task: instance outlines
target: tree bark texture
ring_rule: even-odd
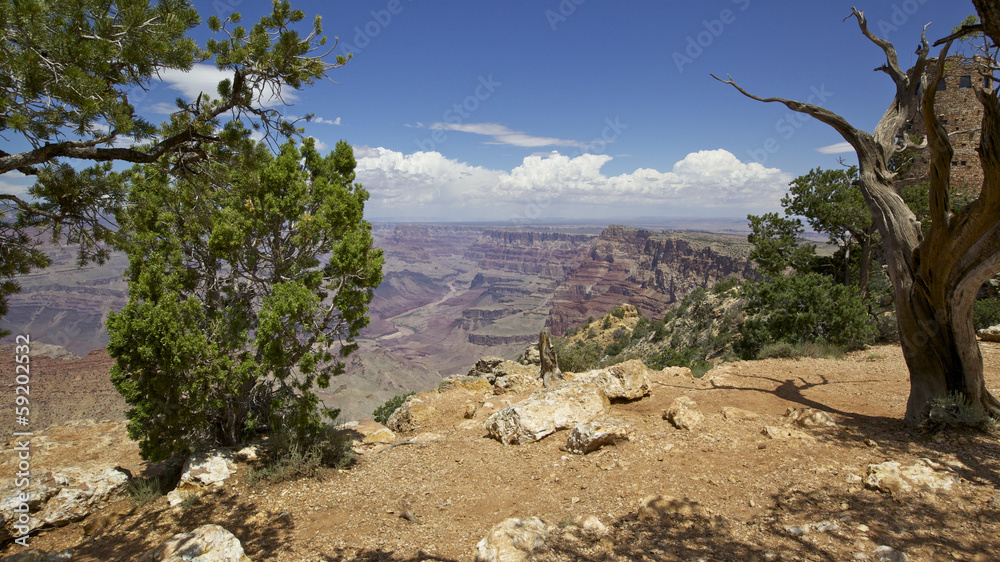
[[[731,79],[724,81],[756,101],[781,103],[795,111],[805,113],[833,127],[854,147],[859,161],[859,187],[882,238],[889,274],[893,286],[896,314],[903,352],[910,374],[911,386],[905,421],[917,425],[925,419],[931,399],[958,392],[993,416],[1000,416],[1000,403],[986,390],[981,355],[972,319],[973,306],[979,286],[1000,270],[1000,107],[996,91],[976,90],[984,111],[979,152],[985,179],[978,200],[959,212],[951,213],[948,202],[952,148],[947,133],[933,109],[937,83],[927,83],[928,65],[937,64],[939,78],[952,40],[948,40],[937,59],[928,57],[930,47],[923,36],[916,64],[908,72],[901,71],[893,45],[869,32],[862,11],[852,10],[863,34],[884,51],[887,63],[877,69],[891,76],[896,86],[896,95],[872,134],[854,128],[842,117],[824,108],[781,98],[762,98],[746,92]],[[896,190],[889,163],[894,154],[903,148],[905,126],[920,111],[928,130],[927,149],[930,160],[929,197],[931,227],[924,236],[919,222]],[[1000,22],[987,22],[988,13],[981,12],[985,30]]]

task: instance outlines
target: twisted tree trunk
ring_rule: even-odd
[[[927,58],[931,47],[923,36],[915,66],[905,73],[900,68],[893,44],[870,33],[862,12],[851,9],[863,34],[885,52],[886,64],[877,69],[891,76],[897,88],[895,97],[872,134],[854,128],[843,117],[821,107],[776,97],[764,98],[750,94],[731,80],[722,80],[756,101],[781,103],[795,111],[809,115],[835,128],[856,151],[859,162],[859,187],[882,238],[894,295],[901,344],[910,374],[911,387],[905,419],[914,425],[924,420],[931,399],[957,392],[992,415],[1000,418],[1000,403],[986,390],[982,360],[972,320],[972,309],[979,286],[1000,270],[1000,105],[996,91],[976,90],[984,111],[979,152],[985,178],[979,199],[961,211],[952,214],[948,204],[952,150],[948,135],[933,109],[937,83],[927,84],[927,66],[936,63],[939,80],[943,73],[944,61],[954,36],[948,38],[937,60]],[[928,131],[926,144],[931,159],[929,199],[931,227],[923,237],[920,223],[897,192],[889,163],[894,154],[906,147],[904,127],[920,111]],[[997,14],[981,11],[982,29],[1000,28],[997,22],[987,20]]]

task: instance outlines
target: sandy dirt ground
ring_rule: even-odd
[[[327,472],[318,478],[279,483],[248,483],[249,466],[242,464],[233,480],[191,506],[170,508],[163,497],[137,507],[125,498],[87,520],[44,532],[32,539],[32,547],[50,551],[74,548],[73,560],[133,560],[171,535],[214,521],[237,535],[251,560],[305,561],[388,560],[473,560],[477,544],[493,526],[511,517],[539,517],[556,530],[531,560],[878,560],[879,553],[903,552],[909,560],[995,560],[1000,542],[1000,440],[997,433],[909,430],[902,425],[909,377],[898,346],[880,346],[846,356],[843,360],[805,359],[725,363],[699,380],[653,371],[651,396],[633,402],[612,404],[611,415],[634,426],[635,439],[579,456],[565,451],[567,431],[559,431],[536,443],[508,447],[487,436],[482,423],[491,410],[482,406],[486,398],[497,407],[523,399],[526,394],[493,396],[454,388],[431,398],[436,413],[403,442],[417,437],[424,442],[363,451],[353,469]],[[35,462],[55,466],[102,462],[143,471],[135,446],[123,438],[120,423],[53,430],[52,440],[65,443],[40,452]],[[894,460],[906,466],[929,459],[957,478],[951,490],[884,492],[864,486],[868,465]],[[837,427],[800,428],[786,439],[767,436],[764,427],[789,427],[788,408],[812,408],[830,413]],[[705,418],[694,430],[679,430],[663,419],[662,412],[682,394],[693,399]],[[684,500],[695,509],[658,520],[638,516],[642,499],[658,494]],[[1000,395],[1000,345],[983,343],[988,388]],[[572,525],[578,516],[594,515],[608,528],[605,533],[585,532]],[[463,417],[469,404],[479,409],[471,421]],[[722,409],[734,407],[744,411],[725,417]],[[0,555],[14,554],[20,548],[7,545]]]

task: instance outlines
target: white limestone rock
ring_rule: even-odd
[[[615,419],[606,419],[587,422],[576,425],[570,433],[567,439],[567,450],[576,454],[585,454],[595,450],[605,445],[633,439],[635,434],[633,427],[621,420]]]
[[[196,528],[190,532],[177,534],[163,542],[157,547],[145,553],[139,558],[139,562],[250,562],[250,558],[246,555],[240,542],[233,534],[221,526],[213,524],[207,524]]]
[[[210,487],[218,487],[235,472],[236,466],[233,460],[233,454],[225,450],[213,450],[194,454],[186,460],[180,480],[176,488],[167,494],[168,505],[177,506],[190,497],[203,495]]]
[[[574,382],[547,389],[541,389],[534,392],[525,400],[496,412],[485,421],[485,428],[491,436],[506,444],[522,444],[537,441],[558,430],[570,428],[580,423],[591,421],[606,414],[610,407],[610,401],[602,389],[596,385]]]
[[[536,517],[526,518],[510,518],[493,527],[486,536],[476,546],[476,562],[520,562],[528,560],[532,553],[544,547],[548,537],[555,528]]]
[[[959,479],[949,467],[921,457],[910,466],[902,466],[898,461],[890,461],[878,464],[869,464],[865,483],[866,487],[890,493],[910,492],[914,490],[947,492],[959,483]]]
[[[639,360],[631,360],[603,369],[599,369],[577,374],[573,377],[573,381],[579,383],[590,383],[601,387],[610,400],[618,399],[631,400],[639,399],[650,393],[649,369]]]
[[[692,430],[702,423],[704,416],[697,408],[696,402],[689,397],[685,396],[681,396],[676,398],[669,408],[663,413],[663,418],[667,420],[677,428],[685,430]]]

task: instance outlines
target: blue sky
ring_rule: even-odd
[[[695,2],[568,0],[445,1],[377,0],[344,2],[296,1],[292,5],[307,12],[305,23],[322,14],[325,35],[341,38],[335,53],[354,52],[354,59],[324,82],[295,93],[289,114],[315,113],[317,121],[305,125],[307,133],[329,148],[342,138],[356,148],[358,180],[372,193],[365,213],[371,220],[490,221],[530,222],[587,219],[614,221],[632,217],[734,217],[780,209],[779,201],[790,180],[814,167],[838,167],[838,157],[853,163],[854,153],[837,151],[843,140],[831,129],[777,105],[756,103],[709,76],[729,74],[751,92],[817,102],[847,117],[857,127],[871,130],[892,98],[893,86],[886,75],[871,71],[885,61],[881,50],[862,36],[854,19],[844,20],[854,3],[865,12],[873,31],[895,43],[904,69],[914,62],[921,29],[927,22],[930,41],[944,36],[974,9],[971,3],[951,0],[859,1],[810,1],[714,0]],[[135,105],[140,113],[159,120],[174,97],[213,88],[219,76],[207,65],[187,74],[172,74]],[[259,0],[195,0],[202,17],[240,11],[246,24],[256,20],[271,3]],[[203,40],[209,36],[204,25],[194,34]]]

